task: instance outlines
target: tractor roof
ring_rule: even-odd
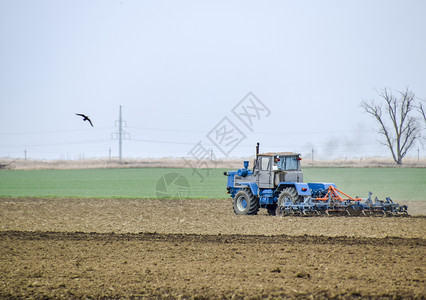
[[[302,154],[291,152],[270,152],[266,153],[258,154],[260,156],[298,156]]]

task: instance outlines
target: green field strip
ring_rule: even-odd
[[[226,194],[226,178],[223,174],[226,169],[199,170],[172,168],[126,168],[122,169],[90,169],[68,170],[0,170],[0,197],[58,197],[93,198],[207,198],[217,199],[230,197]],[[333,182],[343,191],[353,196],[367,197],[369,191],[381,199],[389,196],[394,200],[426,200],[426,169],[416,168],[304,168],[304,182]]]

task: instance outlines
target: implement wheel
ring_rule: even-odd
[[[243,188],[235,195],[233,203],[233,206],[235,214],[240,215],[256,215],[259,209],[259,202],[257,197],[253,195],[250,189],[248,188]]]

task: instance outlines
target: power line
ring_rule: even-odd
[[[94,144],[101,143],[109,141],[108,139],[100,139],[98,140],[94,140],[78,141],[72,142],[56,143],[36,144],[15,145],[1,145],[0,148],[23,148],[28,147],[26,148],[35,147],[45,147],[64,146],[72,145],[89,144]]]
[[[168,144],[185,145],[193,145],[196,143],[190,142],[185,142],[167,141],[154,140],[136,139],[132,139],[132,141],[144,142],[149,143],[153,143]]]
[[[209,131],[200,130],[196,130],[178,129],[162,128],[144,127],[130,127],[128,128],[134,129],[147,130],[158,131],[162,131],[179,132],[196,133],[203,133],[205,134]]]
[[[59,130],[39,131],[30,131],[10,132],[0,132],[0,135],[16,135],[35,134],[43,134],[62,133],[81,132],[86,132],[96,130],[109,129],[112,127],[97,127],[93,129],[85,129],[65,130]]]

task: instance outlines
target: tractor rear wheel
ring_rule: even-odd
[[[284,203],[288,200],[289,200],[294,204],[300,203],[303,198],[303,196],[299,196],[296,189],[293,187],[289,187],[282,190],[278,197],[278,205],[282,205]]]
[[[281,216],[279,215],[283,215],[283,212],[282,207],[284,203],[289,201],[295,204],[299,203],[303,201],[303,196],[299,196],[296,189],[293,187],[289,187],[284,189],[280,192],[280,193],[277,200],[276,215]]]
[[[256,215],[259,209],[259,203],[258,198],[254,195],[252,193],[250,189],[248,188],[243,188],[235,195],[233,203],[233,206],[235,214],[240,215]]]

